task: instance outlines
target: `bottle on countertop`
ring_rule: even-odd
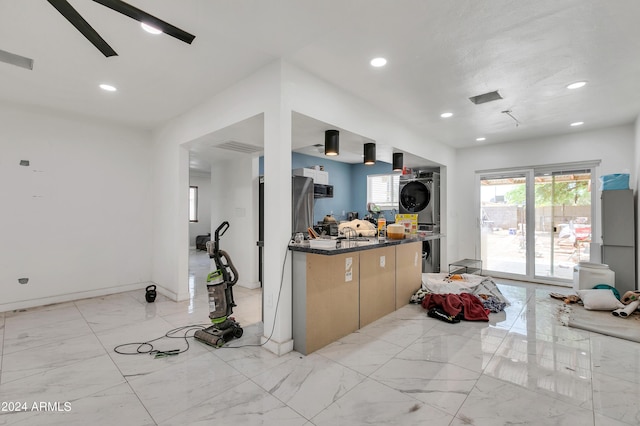
[[[386,217],[382,216],[378,218],[378,239],[386,239]]]

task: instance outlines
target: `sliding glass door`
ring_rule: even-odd
[[[479,220],[479,238],[484,270],[490,275],[568,284],[572,282],[574,266],[579,262],[591,260],[590,251],[594,198],[593,186],[596,162],[548,167],[539,167],[510,171],[484,172],[478,174],[480,199]]]
[[[572,280],[573,276],[573,268],[579,261],[590,261],[590,253],[592,214],[591,170],[577,170],[537,171],[535,177],[535,221],[536,225],[535,240],[536,253],[535,258],[535,275],[539,277]]]
[[[527,254],[528,247],[526,243],[527,225],[527,218],[526,214],[527,200],[526,196],[528,176],[527,170],[502,174],[488,174],[480,177],[481,223],[481,249],[483,264],[483,269],[502,273],[506,275],[527,275]]]

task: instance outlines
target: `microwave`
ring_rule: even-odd
[[[333,196],[333,186],[331,185],[319,184],[314,184],[314,198],[332,198]]]

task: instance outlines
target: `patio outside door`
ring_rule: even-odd
[[[573,267],[581,261],[590,261],[591,230],[592,218],[591,170],[562,170],[560,171],[544,171],[536,172],[535,181],[535,277],[568,280],[573,280]]]
[[[498,272],[505,276],[514,275],[527,275],[527,268],[528,246],[526,242],[527,227],[526,200],[527,183],[529,172],[525,171],[503,174],[488,174],[480,177],[481,225],[481,250],[484,270]]]
[[[571,285],[573,278],[573,269],[580,261],[591,261],[590,247],[592,234],[596,231],[592,225],[595,194],[592,190],[597,162],[531,168],[522,170],[479,173],[480,215],[480,248],[483,267],[487,274],[502,277]]]

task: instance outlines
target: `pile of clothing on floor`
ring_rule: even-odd
[[[423,273],[422,287],[411,297],[411,303],[420,304],[427,310],[427,316],[451,323],[458,323],[462,320],[473,321],[489,321],[489,314],[503,311],[510,304],[502,294],[492,278],[476,275],[464,274]]]

